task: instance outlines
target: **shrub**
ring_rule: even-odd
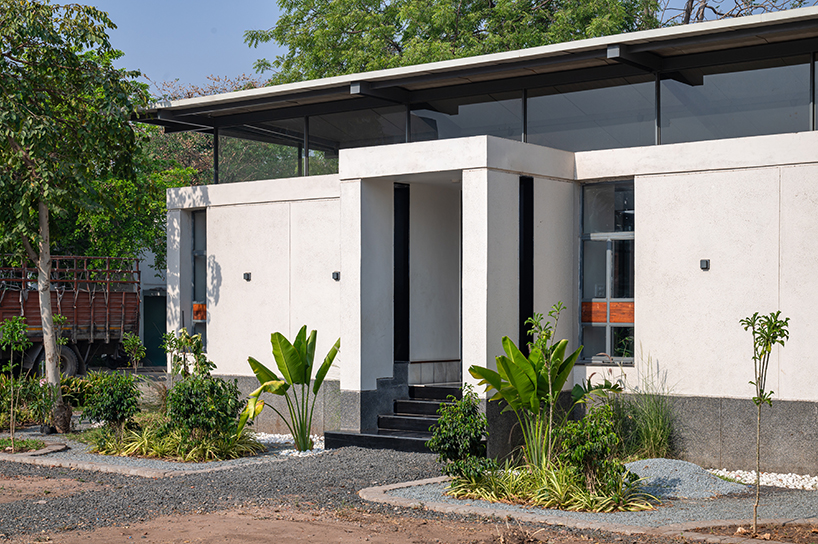
[[[140,393],[137,387],[136,376],[116,373],[102,375],[93,381],[90,390],[90,394],[86,397],[83,418],[92,422],[104,422],[116,431],[117,436],[121,438],[124,424],[139,411],[138,405]]]
[[[558,463],[563,466],[573,467],[582,477],[584,487],[592,494],[610,494],[618,488],[620,476],[627,473],[621,462],[614,460],[613,454],[620,440],[615,431],[613,411],[609,405],[591,406],[585,416],[580,421],[566,421],[557,431]]]
[[[189,432],[191,437],[195,439],[206,437],[221,436],[231,437],[236,433],[238,425],[238,417],[244,407],[244,402],[239,399],[240,392],[236,381],[230,382],[207,375],[192,375],[179,382],[169,391],[167,399],[167,414],[172,426]]]
[[[438,456],[438,461],[444,464],[442,471],[445,475],[456,476],[461,475],[465,471],[471,473],[479,472],[490,465],[470,458],[485,458],[486,450],[483,440],[487,435],[487,423],[486,416],[480,412],[478,397],[469,384],[463,386],[463,395],[461,401],[450,395],[448,399],[452,404],[441,404],[438,410],[440,417],[433,431],[433,436],[425,445]]]

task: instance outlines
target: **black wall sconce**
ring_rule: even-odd
[[[336,281],[340,281],[340,271],[336,271],[332,272],[332,279]]]
[[[245,272],[243,275],[243,279],[246,281],[251,281],[251,273],[249,272]]]
[[[704,259],[700,260],[700,266],[701,270],[706,271],[710,270],[710,260],[708,259]]]

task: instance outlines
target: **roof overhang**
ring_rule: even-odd
[[[693,71],[717,65],[783,58],[818,51],[818,8],[803,8],[794,10],[588,39],[527,49],[364,73],[360,73],[155,104],[140,115],[138,121],[164,126],[167,131],[189,131],[212,132],[214,128],[228,129],[237,135],[249,124],[401,104],[422,104],[430,101],[509,92],[527,88],[588,83],[596,81],[656,74],[695,85],[702,82]]]

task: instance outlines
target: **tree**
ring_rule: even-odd
[[[815,5],[815,1],[811,3],[804,0],[758,0],[750,2],[743,0],[735,0],[731,2],[707,0],[683,0],[681,7],[672,7],[668,5],[664,11],[666,17],[664,22],[668,25],[675,24],[688,24],[692,22],[701,22],[707,20],[731,18],[796,8],[808,5]]]
[[[51,216],[79,205],[91,207],[101,202],[99,188],[93,181],[109,178],[132,179],[134,154],[137,142],[129,120],[139,107],[148,104],[146,87],[134,81],[138,73],[115,69],[112,62],[122,55],[111,47],[106,31],[116,28],[106,14],[92,7],[74,4],[60,5],[34,0],[0,0],[0,242],[6,249],[25,254],[37,264],[39,297],[46,365],[46,379],[53,387],[59,383],[58,353],[51,306]],[[54,424],[61,433],[70,428],[70,411],[63,402],[59,388],[55,387]]]
[[[808,5],[807,0],[645,0],[287,0],[277,0],[283,14],[272,28],[245,31],[245,42],[252,47],[274,42],[287,48],[286,53],[272,60],[261,58],[254,65],[258,72],[274,70],[270,83],[275,84],[424,63],[525,48],[632,31],[775,11]]]
[[[289,51],[273,61],[261,59],[255,64],[257,71],[278,70],[271,82],[280,83],[395,67],[530,47],[570,40],[658,27],[656,15],[660,3],[655,0],[396,0],[277,0],[283,13],[274,27],[266,30],[250,30],[245,33],[245,42],[253,47],[272,41],[287,47]]]

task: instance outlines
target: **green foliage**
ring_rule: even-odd
[[[10,438],[0,438],[0,453],[9,448],[10,448],[17,452],[35,451],[45,447],[45,443],[42,441],[34,439],[27,439],[17,440],[13,443]]]
[[[789,336],[788,326],[790,318],[780,319],[780,310],[761,317],[757,312],[739,322],[745,330],[751,330],[753,337],[753,343],[754,381],[748,382],[756,388],[756,394],[753,398],[754,403],[758,406],[765,403],[771,406],[771,399],[774,392],[766,390],[766,383],[769,360],[774,345],[784,345]]]
[[[246,407],[239,421],[239,433],[243,428],[246,422],[253,419],[263,410],[265,403],[260,397],[264,392],[285,397],[290,417],[286,418],[275,407],[271,407],[284,421],[293,437],[297,451],[306,451],[314,448],[310,434],[316,397],[324,380],[340,348],[340,337],[334,344],[317,371],[310,387],[314,361],[317,331],[313,330],[308,337],[306,324],[300,330],[293,345],[279,332],[271,334],[272,352],[278,368],[282,375],[281,379],[274,373],[253,357],[249,357],[248,361],[261,385],[258,389],[251,393]]]
[[[139,336],[130,332],[125,332],[122,341],[124,349],[128,355],[135,373],[136,372],[139,364],[146,354],[146,349]]]
[[[0,325],[0,346],[4,351],[8,350],[10,354],[9,362],[3,366],[3,371],[9,373],[12,379],[9,380],[10,393],[9,396],[9,423],[12,454],[15,450],[15,430],[16,418],[15,409],[19,396],[19,389],[16,396],[14,390],[15,352],[19,352],[21,365],[23,355],[26,349],[32,345],[31,341],[27,338],[27,327],[25,323],[25,318],[21,316],[13,316],[4,320]]]
[[[272,41],[287,48],[287,52],[272,61],[261,59],[255,65],[257,71],[276,70],[272,82],[281,83],[437,61],[543,45],[569,40],[658,27],[656,0],[566,0],[544,3],[531,0],[501,0],[496,2],[437,0],[279,0],[282,14],[273,28],[266,30],[250,30],[245,33],[245,42],[253,48]]]
[[[507,462],[504,467],[482,472],[475,478],[460,477],[453,480],[447,492],[456,498],[476,499],[494,502],[507,502],[573,511],[611,512],[616,511],[639,511],[652,509],[655,498],[641,491],[637,483],[627,478],[624,473],[617,478],[609,494],[603,495],[591,492],[585,487],[581,473],[570,465],[555,465],[528,470],[521,470]]]
[[[535,337],[530,345],[530,354],[527,358],[508,337],[503,337],[503,347],[506,355],[496,357],[497,371],[475,365],[469,368],[471,375],[480,380],[479,385],[486,385],[486,390],[496,391],[489,401],[505,400],[507,404],[503,411],[514,410],[524,435],[526,460],[533,466],[544,466],[550,463],[553,442],[554,410],[562,390],[582,350],[582,346],[566,357],[568,340],[553,341],[553,333],[557,327],[560,313],[565,309],[560,301],[548,313],[550,320],[543,324],[541,313],[526,322],[532,326],[531,334]]]
[[[208,360],[204,350],[201,334],[191,335],[186,329],[182,329],[176,334],[169,332],[164,335],[162,347],[171,357],[172,374],[179,374],[184,378],[193,375],[201,376],[208,375],[215,368],[215,364]]]
[[[48,392],[48,386],[36,377],[30,376],[13,378],[9,376],[0,375],[0,429],[10,429],[10,414],[11,400],[13,391],[15,402],[15,425],[39,423],[43,421],[42,416],[50,407]]]
[[[138,405],[140,393],[137,387],[137,380],[135,376],[117,373],[102,374],[92,382],[90,393],[86,398],[83,414],[83,419],[93,422],[104,422],[115,430],[118,437],[121,438],[124,424],[140,410]]]
[[[236,381],[230,382],[208,375],[192,375],[180,381],[169,391],[167,399],[167,414],[173,428],[182,429],[194,439],[220,436],[229,438],[236,434],[238,425],[238,417],[244,406],[244,402],[239,399],[240,392]]]
[[[583,479],[584,487],[593,494],[609,495],[617,489],[619,476],[627,472],[622,464],[614,459],[613,455],[620,441],[615,431],[613,411],[609,405],[592,406],[580,421],[566,421],[557,431],[557,441],[558,449],[557,461],[560,465],[575,467]]]
[[[620,452],[623,457],[654,458],[672,457],[673,453],[673,432],[675,419],[670,395],[652,391],[635,390],[625,395],[613,397],[608,401],[614,413],[617,430],[617,434],[621,437]]]
[[[433,435],[426,445],[432,452],[438,454],[438,461],[444,464],[442,472],[453,477],[464,472],[482,471],[488,466],[485,462],[486,448],[483,440],[487,435],[487,423],[486,416],[480,412],[479,400],[470,384],[463,386],[463,394],[460,400],[451,395],[447,398],[452,404],[441,404],[438,410],[440,417],[433,429]]]

